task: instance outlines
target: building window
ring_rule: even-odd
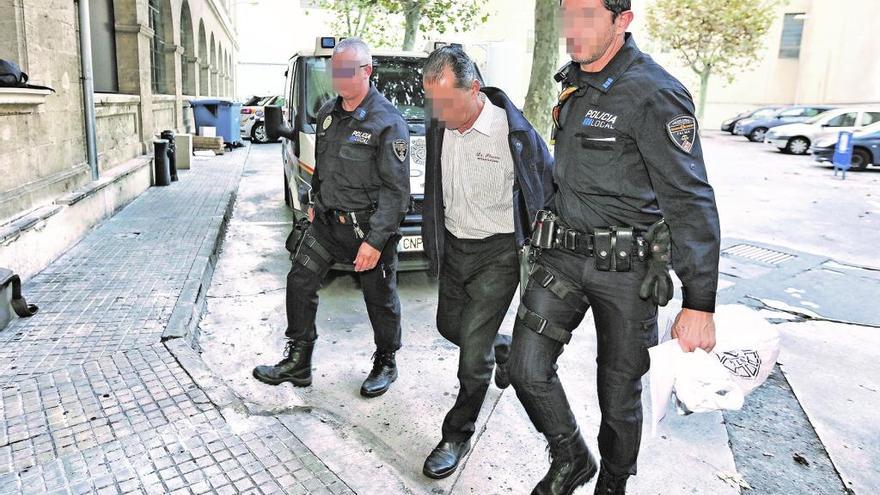
[[[113,93],[118,92],[115,34],[113,6],[113,0],[93,0],[90,4],[90,15],[91,47],[93,64],[94,86],[96,92],[106,92]]]
[[[166,82],[165,50],[166,46],[164,21],[162,9],[162,0],[149,0],[149,27],[154,31],[151,47],[151,73],[152,89],[154,94],[163,94],[167,93]]]
[[[779,58],[799,58],[804,22],[806,18],[806,14],[802,13],[789,13],[784,16],[783,26],[780,44]]]

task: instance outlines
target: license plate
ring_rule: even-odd
[[[399,241],[398,250],[400,252],[420,252],[424,250],[423,245],[422,236],[405,236]]]

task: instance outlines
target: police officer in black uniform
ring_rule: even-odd
[[[592,308],[597,334],[597,387],[601,416],[598,438],[601,466],[595,494],[623,494],[628,476],[635,475],[642,426],[641,377],[649,368],[648,348],[657,342],[657,304],[666,304],[671,286],[667,265],[669,260],[683,284],[683,308],[672,329],[685,351],[714,348],[714,312],[719,252],[719,222],[712,187],[708,184],[691,96],[684,86],[638,48],[627,28],[633,18],[629,0],[562,0],[562,18],[568,51],[573,61],[556,76],[564,88],[553,114],[557,123],[554,179],[558,189],[549,212],[539,212],[532,239],[538,253],[518,313],[509,361],[511,381],[533,424],[547,437],[553,462],[533,494],[569,494],[592,478],[599,467],[586,446],[556,373],[556,361],[588,308]]]
[[[312,181],[314,207],[309,210],[310,227],[303,233],[292,256],[292,268],[288,275],[286,300],[288,325],[286,332],[287,342],[283,359],[274,366],[258,366],[253,371],[254,378],[272,385],[289,382],[297,386],[309,386],[311,382],[311,356],[317,336],[315,321],[318,302],[317,292],[327,271],[335,262],[352,263],[359,274],[365,302],[374,333],[376,347],[373,368],[360,390],[364,397],[375,397],[385,393],[398,375],[394,353],[401,347],[401,309],[396,287],[397,253],[400,226],[408,206],[410,192],[409,171],[409,132],[407,124],[396,108],[369,83],[373,63],[367,45],[357,38],[349,38],[337,44],[331,61],[334,88],[340,95],[322,106],[317,116],[316,165]]]

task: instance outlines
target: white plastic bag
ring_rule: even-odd
[[[677,340],[671,340],[671,328],[677,311],[673,312],[659,328],[659,345],[649,349],[651,361],[650,375],[652,416],[652,431],[655,435],[657,427],[664,416],[671,398],[675,396],[679,414],[720,410],[737,410],[742,407],[745,395],[764,382],[772,371],[779,354],[779,332],[756,312],[742,305],[726,305],[716,308],[715,318],[716,330],[716,346],[710,354],[699,349],[691,353],[682,351]]]

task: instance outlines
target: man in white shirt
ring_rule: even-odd
[[[509,383],[505,367],[511,338],[497,333],[519,284],[519,250],[528,234],[531,221],[552,193],[552,159],[544,143],[521,113],[499,89],[482,88],[475,65],[459,46],[451,45],[436,50],[426,61],[423,78],[432,118],[427,119],[425,214],[423,218],[423,238],[433,272],[439,274],[439,290],[437,322],[439,333],[460,348],[458,375],[460,386],[455,403],[444,419],[441,441],[424,462],[423,474],[437,480],[452,474],[470,448],[470,440],[495,367],[495,384],[504,389]]]

